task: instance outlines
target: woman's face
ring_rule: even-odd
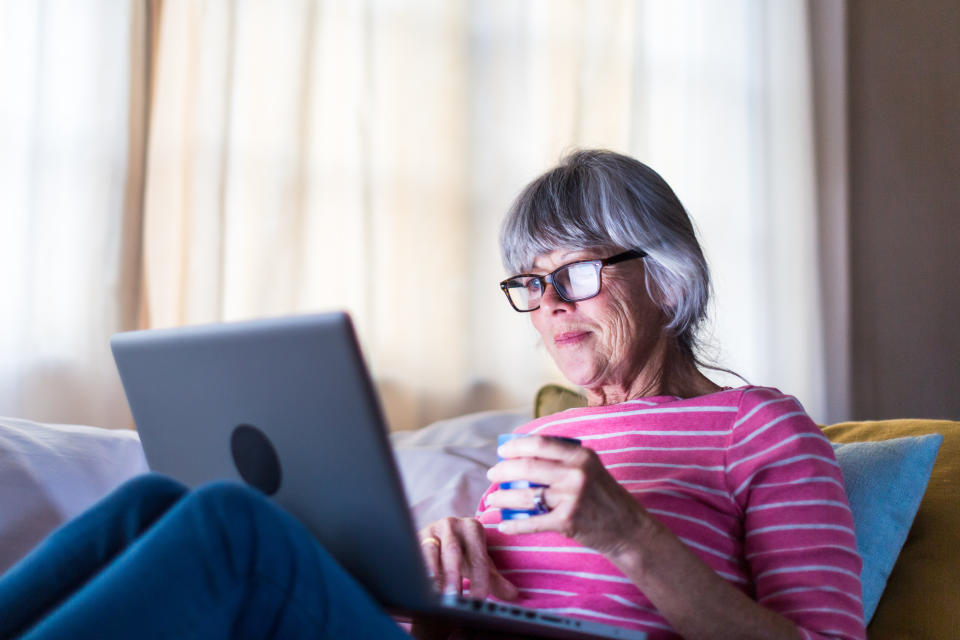
[[[566,378],[574,384],[588,388],[615,386],[629,387],[641,374],[661,336],[665,320],[664,315],[647,293],[644,278],[643,260],[629,260],[603,267],[601,290],[597,296],[578,302],[566,302],[558,296],[554,287],[549,285],[543,295],[539,309],[530,312],[531,319],[552,357]],[[615,249],[573,250],[560,249],[536,258],[532,272],[538,275],[550,273],[561,266],[575,261],[604,258],[619,252]]]

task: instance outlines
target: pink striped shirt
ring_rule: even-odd
[[[857,553],[853,521],[832,447],[795,398],[768,387],[744,387],[689,399],[661,396],[607,406],[573,409],[527,423],[516,432],[575,437],[597,452],[606,469],[655,517],[659,519],[721,576],[761,604],[794,621],[807,638],[865,638],[860,581],[861,560]],[[506,577],[520,588],[520,605],[647,631],[652,639],[679,637],[641,591],[602,555],[556,533],[506,536],[498,531],[499,510],[485,510],[485,493],[477,512],[485,528],[490,555]]]

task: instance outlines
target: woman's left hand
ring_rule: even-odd
[[[511,440],[500,447],[497,452],[504,459],[488,471],[488,479],[496,484],[521,480],[548,486],[544,488],[500,489],[487,496],[486,503],[490,508],[531,509],[538,491],[543,491],[542,498],[549,512],[523,519],[507,520],[500,525],[501,532],[513,534],[553,531],[558,532],[604,554],[617,554],[656,522],[623,486],[619,484],[603,466],[597,454],[591,449],[546,436],[530,436]]]

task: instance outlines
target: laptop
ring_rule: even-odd
[[[338,312],[249,321],[121,333],[113,336],[110,344],[150,469],[194,486],[225,478],[253,485],[299,519],[334,557],[392,614],[440,621],[482,629],[500,630],[531,637],[581,639],[601,637],[642,640],[647,634],[604,624],[553,615],[498,602],[439,596],[431,587],[388,437],[388,431],[349,316]]]

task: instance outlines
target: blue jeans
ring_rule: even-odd
[[[191,491],[166,477],[151,474],[131,480],[82,515],[58,529],[0,579],[0,638],[22,637],[31,640],[54,638],[165,638],[309,638],[406,639],[410,638],[318,543],[297,520],[257,492],[234,483],[219,482]]]

